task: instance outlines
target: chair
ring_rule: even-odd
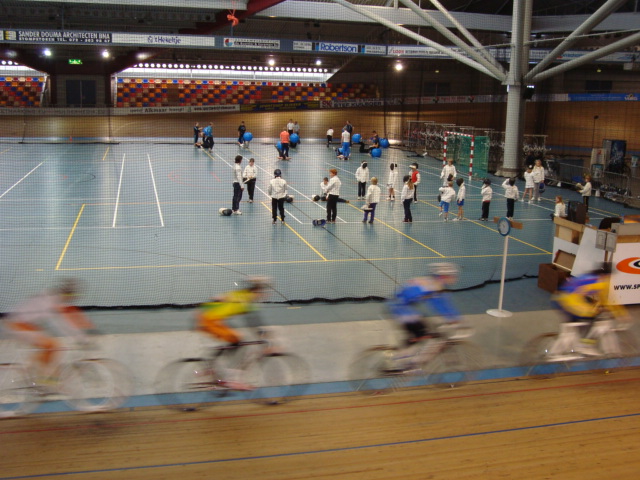
[[[601,230],[610,230],[612,225],[612,224],[621,222],[621,218],[619,217],[607,217],[602,219],[600,223],[598,228]]]

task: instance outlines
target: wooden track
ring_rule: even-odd
[[[42,415],[0,421],[0,480],[12,478],[94,479],[264,479],[475,479],[637,479],[640,468],[640,370],[632,369],[611,374],[593,373],[563,376],[545,380],[525,379],[478,383],[454,390],[414,389],[372,398],[354,394],[300,398],[286,405],[267,407],[247,403],[218,404],[200,412],[186,413],[154,408],[89,415],[74,413]]]

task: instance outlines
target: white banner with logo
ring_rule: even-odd
[[[637,243],[618,243],[614,255],[613,260],[610,290],[610,302],[614,304],[626,305],[640,303],[640,249]]]

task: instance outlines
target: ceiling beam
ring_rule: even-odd
[[[363,16],[341,5],[330,3],[323,3],[304,0],[287,0],[277,5],[264,10],[254,16],[262,18],[274,17],[284,19],[297,19],[303,21],[307,21],[311,18],[329,22],[354,22],[367,23]],[[510,32],[512,27],[511,16],[460,12],[449,12],[455,19],[469,30],[479,30],[501,32]],[[532,16],[532,33],[557,32],[572,32],[591,16],[589,15],[565,15],[561,16]],[[362,11],[368,11],[398,25],[417,27],[428,27],[429,24],[407,8],[383,7],[376,7],[364,5],[356,5]],[[629,30],[635,31],[640,29],[640,12],[635,13],[613,13],[592,31],[599,31]],[[427,10],[435,19],[447,28],[455,28],[454,24],[445,17],[442,13],[435,10]]]

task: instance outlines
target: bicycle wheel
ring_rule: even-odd
[[[397,350],[395,347],[387,346],[377,346],[368,349],[361,353],[359,357],[351,364],[349,371],[349,382],[353,390],[367,394],[382,394],[397,388],[404,376],[404,372],[402,370],[395,368],[396,364],[395,358]]]
[[[448,341],[437,355],[426,363],[423,368],[425,384],[433,386],[451,388],[457,387],[476,379],[482,366],[482,358],[480,350],[474,345],[465,341]]]
[[[19,364],[0,364],[0,418],[4,418],[28,414],[37,408],[39,403],[36,388],[25,368]]]
[[[615,335],[615,347],[616,353],[605,355],[605,357],[602,361],[602,368],[608,370],[628,367],[632,365],[634,360],[638,355],[638,345],[635,336],[628,330],[615,330],[610,334]],[[597,346],[601,351],[606,351],[602,344]]]
[[[529,341],[525,346],[522,352],[520,362],[521,365],[527,367],[526,375],[530,376],[545,377],[568,372],[570,368],[570,363],[578,359],[578,357],[569,352],[565,355],[558,355],[552,358],[549,353],[551,348],[556,342],[559,336],[557,333],[546,333],[538,336]]]
[[[221,381],[217,376],[209,359],[199,358],[186,358],[169,363],[159,373],[155,382],[154,387],[156,397],[160,404],[183,411],[195,411],[214,401],[216,396],[221,396],[227,393],[227,389],[223,387]]]
[[[62,369],[59,380],[60,384],[59,390],[65,397],[65,402],[77,410],[85,412],[97,412],[111,410],[122,406],[132,393],[133,383],[128,370],[121,363],[108,359],[83,359],[73,362]]]
[[[285,353],[274,353],[259,357],[245,369],[244,378],[247,384],[255,389],[250,392],[250,400],[263,404],[274,405],[283,403],[303,394],[309,382],[309,369],[307,363],[297,355]]]

